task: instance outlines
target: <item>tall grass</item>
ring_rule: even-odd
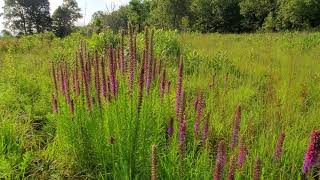
[[[310,131],[320,129],[317,121],[320,115],[319,106],[320,96],[318,50],[320,46],[319,33],[305,34],[292,33],[274,34],[223,35],[215,34],[205,35],[192,33],[169,36],[169,32],[161,32],[146,28],[146,33],[138,34],[131,29],[127,36],[123,33],[106,39],[112,39],[112,43],[102,44],[91,39],[80,40],[79,34],[64,40],[48,40],[48,45],[42,50],[36,36],[27,38],[5,49],[6,54],[1,54],[0,72],[7,75],[0,78],[1,97],[0,150],[1,165],[0,178],[82,178],[105,179],[237,179],[297,179],[314,176],[317,172],[318,138],[312,134],[309,138]],[[182,50],[178,57],[173,40],[179,36]]]

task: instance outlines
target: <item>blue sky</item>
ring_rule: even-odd
[[[89,22],[91,17],[93,13],[100,10],[105,11],[110,11],[117,8],[122,5],[128,4],[129,0],[77,0],[78,4],[82,11],[81,13],[82,13],[84,17],[76,23],[78,24],[76,25],[82,25]],[[62,4],[63,0],[48,0],[50,1],[51,13],[60,5]],[[4,12],[3,11],[4,0],[0,0],[0,13]],[[0,18],[0,31],[4,29],[3,23],[3,19],[1,16]]]

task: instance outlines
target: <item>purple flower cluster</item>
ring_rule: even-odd
[[[304,158],[303,169],[303,173],[306,174],[312,166],[313,166],[319,161],[320,149],[320,131],[312,131],[310,135],[310,141],[306,152]]]
[[[247,149],[243,138],[241,138],[240,141],[238,149],[238,154],[237,165],[238,169],[242,169],[243,166],[246,159],[247,153]]]
[[[226,161],[226,151],[224,141],[220,141],[220,144],[219,142],[218,147],[216,161],[215,168],[214,172],[213,177],[214,180],[221,180],[223,178],[223,174],[224,168]]]
[[[276,161],[280,159],[282,154],[284,141],[285,139],[285,133],[281,133],[281,134],[278,139],[275,150],[274,156],[274,160],[276,160]]]
[[[233,131],[231,144],[230,145],[231,149],[232,149],[237,145],[238,141],[238,136],[240,128],[241,116],[241,109],[240,105],[237,105],[236,111],[235,113],[235,117]]]

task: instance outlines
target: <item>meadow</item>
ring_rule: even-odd
[[[87,37],[77,33],[60,40],[49,33],[0,40],[0,125],[0,178],[9,179],[149,179],[310,179],[318,173],[317,163],[319,151],[320,131],[319,119],[320,115],[320,33],[289,32],[285,33],[227,34],[180,33],[173,31],[146,29],[146,32],[116,34],[109,31]]]

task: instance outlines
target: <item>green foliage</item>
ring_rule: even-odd
[[[110,13],[107,13],[100,11],[97,12],[92,15],[91,23],[90,23],[89,27],[91,30],[92,31],[98,33],[102,32],[107,29],[111,29],[115,32],[119,32],[122,29],[126,29],[127,26],[129,21],[129,7],[127,6],[122,6],[116,11],[114,11]]]
[[[194,30],[198,30],[202,32],[240,32],[240,25],[239,23],[241,19],[240,13],[240,9],[238,3],[240,2],[237,0],[213,0],[215,1],[209,0],[194,0],[191,7],[193,14],[194,19],[193,28]]]
[[[180,1],[172,0],[157,0],[151,2],[151,9],[149,23],[158,28],[171,29],[181,29],[182,27],[182,18],[185,17],[189,17],[190,15],[190,5],[191,1],[189,0],[178,0]]]
[[[55,11],[52,16],[53,22],[53,30],[55,34],[59,37],[64,37],[68,35],[72,32],[74,28],[74,24],[78,19],[82,17],[81,13],[80,15],[80,10],[81,10],[78,6],[76,0],[64,0],[62,5],[58,7]]]
[[[3,9],[4,11],[4,17],[6,21],[5,23],[6,27],[10,29],[13,32],[17,34],[24,34],[24,35],[36,33],[41,33],[50,30],[51,26],[51,22],[49,2],[48,0],[31,0],[27,1],[15,0],[5,0]]]
[[[144,27],[146,21],[148,17],[150,10],[150,1],[142,0],[132,0],[129,2],[128,11],[128,18],[129,22],[133,24],[138,26],[138,31],[141,31]]]
[[[89,41],[89,48],[92,50],[96,49],[97,50],[101,53],[103,53],[105,48],[112,47],[117,47],[120,41],[120,38],[118,34],[116,34],[111,30],[107,30],[99,34],[94,33]]]
[[[267,21],[264,19],[268,16],[270,18],[272,18],[267,15],[272,15],[276,8],[276,1],[272,0],[241,0],[240,3],[240,7],[241,15],[244,17],[242,21],[242,28],[246,31],[256,31],[260,29],[265,21]],[[272,20],[268,19],[268,23],[272,23],[270,21]],[[268,29],[271,28],[269,26],[268,24]]]

